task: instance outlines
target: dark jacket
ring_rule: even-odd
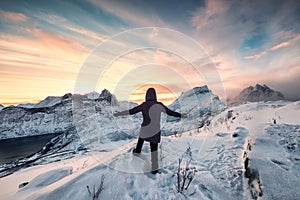
[[[143,117],[143,121],[141,125],[140,133],[139,137],[145,140],[154,143],[159,143],[161,139],[160,121],[162,112],[175,117],[181,117],[181,114],[177,112],[173,111],[168,108],[162,103],[157,101],[156,94],[155,90],[153,88],[149,88],[147,91],[146,96],[146,101],[139,105],[127,111],[120,112],[119,114],[121,115],[126,114],[131,114],[129,115],[135,114],[139,112],[142,112]]]

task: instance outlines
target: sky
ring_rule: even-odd
[[[247,1],[243,0],[157,1],[136,1],[132,0],[112,1],[82,0],[55,0],[51,1],[39,0],[25,0],[21,1],[3,0],[0,4],[0,104],[7,106],[23,103],[35,103],[49,96],[60,96],[66,93],[86,93],[94,91],[100,92],[105,88],[115,94],[119,100],[143,101],[145,92],[148,87],[156,87],[159,99],[169,104],[184,91],[196,86],[208,85],[211,90],[223,99],[237,95],[243,88],[260,83],[282,92],[288,100],[300,100],[300,0],[257,0]]]

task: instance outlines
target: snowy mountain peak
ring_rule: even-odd
[[[227,106],[222,102],[220,100],[217,95],[213,94],[206,84],[205,86],[197,87],[182,93],[170,106],[171,109],[179,112],[188,114],[189,118],[198,120],[194,121],[189,121],[192,123],[187,126],[196,128],[198,127],[202,127],[205,122],[209,120],[211,116],[215,115],[223,111]],[[176,121],[176,119],[168,116],[167,120],[168,122]]]
[[[185,98],[190,97],[195,95],[197,96],[201,94],[207,93],[211,93],[211,89],[210,91],[207,85],[203,85],[205,86],[195,87],[192,89],[182,93],[180,97],[178,98]]]
[[[61,99],[67,99],[72,97],[73,95],[71,93],[67,93],[61,97],[63,98]]]
[[[116,95],[111,94],[107,89],[106,89],[102,90],[102,91],[97,100],[103,101],[103,100],[108,102],[112,104],[112,105],[116,105],[118,102],[118,101],[115,96]]]
[[[250,86],[242,90],[239,95],[232,100],[232,102],[242,102],[249,101],[253,102],[262,101],[270,101],[283,100],[284,98],[284,97],[279,91],[275,91],[269,87],[265,84],[261,85],[259,84],[254,85],[256,86]]]
[[[107,89],[103,89],[100,95],[102,97],[111,96],[112,95]]]
[[[94,92],[91,92],[87,94],[86,94],[88,99],[90,99],[94,100],[99,98],[100,94],[98,92],[92,91]]]

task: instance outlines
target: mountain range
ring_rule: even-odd
[[[74,116],[76,121],[82,120],[81,125],[85,119],[77,119],[97,113],[97,117],[104,118],[95,122],[94,126],[100,126],[107,119],[107,123],[111,125],[112,130],[114,126],[110,121],[111,110],[121,110],[128,109],[136,105],[135,104],[126,102],[119,102],[116,97],[107,90],[105,88],[101,93],[93,92],[83,95],[69,93],[62,96],[50,96],[36,104],[21,104],[17,106],[12,106],[4,107],[0,104],[0,140],[4,139],[47,134],[61,134],[71,129],[74,125]],[[219,100],[218,96],[214,95],[206,85],[201,87],[196,87],[188,91],[182,93],[170,106],[171,109],[184,113],[189,113],[190,121],[190,126],[193,128],[202,127],[208,120],[212,113],[217,113],[223,110],[227,106]],[[261,101],[266,101],[283,100],[284,96],[279,92],[273,90],[266,85],[257,84],[254,86],[250,86],[242,90],[239,95],[229,100],[229,103],[239,103],[248,101],[252,102]],[[172,133],[179,126],[172,123],[178,124],[178,119],[171,117],[162,117],[167,123],[164,124],[163,134],[167,135]],[[137,116],[132,119],[139,121],[140,116]],[[139,126],[131,122],[129,126]]]
[[[105,177],[103,190],[99,196],[104,199],[113,199],[127,197],[131,199],[178,199],[182,198],[197,199],[266,199],[297,199],[299,182],[299,133],[300,128],[298,119],[300,102],[278,101],[271,101],[249,102],[228,107],[206,86],[194,88],[181,94],[168,108],[184,113],[188,113],[188,118],[179,120],[162,115],[162,140],[159,146],[159,158],[160,173],[156,175],[149,174],[151,154],[149,144],[144,145],[141,156],[137,157],[132,155],[141,121],[141,115],[114,117],[113,112],[131,108],[137,104],[118,100],[106,89],[99,94],[94,92],[86,95],[67,94],[61,97],[49,97],[36,105],[29,105],[9,106],[0,111],[0,127],[4,132],[6,137],[22,137],[27,135],[47,134],[54,130],[58,130],[59,135],[50,140],[41,150],[27,157],[8,163],[0,165],[0,187],[5,189],[0,195],[0,199],[60,199],[71,198],[80,200],[90,198],[91,192],[87,191],[88,186],[96,188],[99,184],[101,175]],[[190,187],[181,192],[177,191],[183,173],[194,175]],[[23,130],[24,135],[15,134]],[[144,181],[150,184],[143,185]],[[15,131],[10,133],[7,129]]]
[[[113,110],[123,110],[131,108],[137,104],[126,102],[119,102],[108,90],[104,89],[100,94],[95,92],[84,95],[73,94],[69,93],[59,97],[55,96],[51,96],[36,104],[23,104],[16,106],[9,106],[2,109],[0,113],[0,139],[4,139],[21,137],[48,134],[60,134],[66,132],[76,126],[78,132],[82,130],[86,131],[86,127],[91,127],[87,123],[87,118],[96,117],[88,123],[94,123],[93,126],[97,127],[101,127],[105,125],[108,137],[110,132],[115,132],[114,127],[117,125],[112,122],[112,114]],[[203,86],[194,88],[181,94],[181,95],[174,103],[170,105],[171,109],[184,113],[189,112],[190,118],[197,120],[190,124],[194,128],[203,125],[203,121],[205,121],[214,113],[218,113],[226,108],[225,104],[220,101],[219,98],[210,91],[207,86]],[[173,129],[176,128],[177,121],[171,118],[165,119],[170,124],[172,128],[168,129],[168,123],[163,131],[166,135],[171,134]],[[127,123],[129,127],[122,127],[122,131],[130,129],[134,126],[138,128],[139,122],[141,116],[138,115],[133,117],[132,123]],[[89,130],[89,133],[94,131],[99,129]],[[122,118],[117,120],[122,122]]]

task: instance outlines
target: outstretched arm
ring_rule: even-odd
[[[162,104],[164,108],[165,113],[171,116],[183,118],[187,118],[187,115],[185,114],[181,114],[177,112],[171,110],[166,106],[163,104]]]
[[[141,111],[141,105],[140,105],[138,106],[137,106],[129,110],[127,110],[119,112],[115,112],[114,115],[115,116],[120,116],[127,115],[131,114],[129,115],[135,114]]]

